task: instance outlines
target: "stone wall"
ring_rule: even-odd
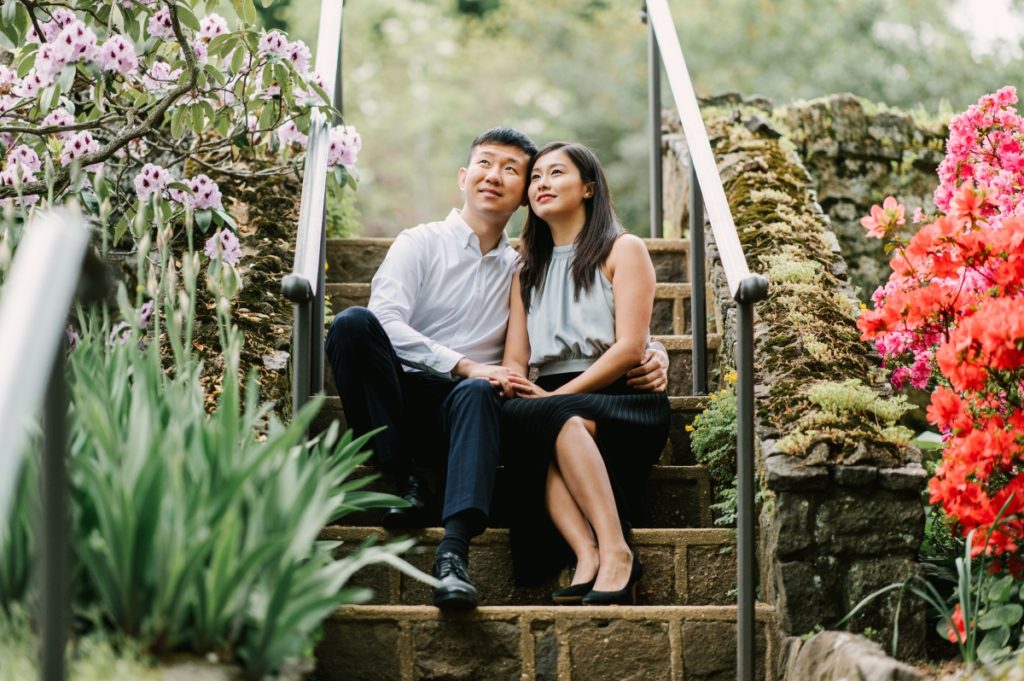
[[[881,240],[865,238],[860,218],[888,195],[894,195],[908,206],[908,222],[915,208],[921,207],[926,213],[935,211],[931,196],[937,183],[936,168],[944,154],[944,144],[948,131],[945,124],[866,102],[850,94],[838,94],[816,100],[791,104],[774,111],[775,120],[785,132],[812,177],[819,202],[831,221],[850,271],[850,278],[861,300],[866,300],[875,289],[887,279],[891,270]]]
[[[749,103],[732,97],[705,108],[705,119],[737,227],[751,270],[769,276],[769,299],[758,305],[755,338],[758,467],[763,498],[760,525],[760,600],[775,605],[781,634],[795,637],[820,627],[831,628],[867,594],[914,573],[924,524],[920,495],[926,480],[918,451],[908,445],[909,434],[894,424],[902,399],[886,397],[884,388],[872,382],[875,362],[868,345],[861,342],[855,324],[857,307],[838,242],[817,200],[814,182],[784,137],[770,122],[770,109],[762,102]],[[735,334],[735,312],[708,227],[705,232],[712,283],[725,333],[720,356],[729,363]],[[923,652],[925,622],[923,605],[907,600],[901,609],[900,654],[913,657]],[[853,629],[873,628],[889,640],[895,596],[867,609],[852,622]],[[684,175],[688,175],[688,159],[677,121],[666,119],[666,145]]]

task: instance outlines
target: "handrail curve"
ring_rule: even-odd
[[[20,467],[20,450],[25,423],[39,408],[50,376],[71,303],[75,295],[89,239],[89,232],[79,216],[66,209],[53,209],[31,221],[25,229],[0,297],[0,355],[0,445],[0,527],[6,527],[7,515]]]

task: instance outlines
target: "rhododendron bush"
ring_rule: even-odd
[[[945,451],[929,487],[932,503],[939,503],[964,534],[978,528],[974,553],[987,553],[1017,572],[1021,532],[1024,527],[1024,310],[1024,118],[1018,116],[1016,89],[1009,87],[987,96],[951,122],[946,156],[938,168],[940,184],[933,193],[937,214],[912,218],[920,227],[908,240],[899,236],[906,219],[904,208],[891,196],[861,221],[871,236],[890,240],[893,273],[887,283],[873,294],[874,309],[864,310],[858,322],[864,340],[873,340],[891,373],[892,384],[898,389],[909,383],[918,388],[935,385],[926,416],[944,433]]]
[[[109,240],[140,239],[157,223],[181,225],[187,215],[210,237],[206,250],[237,261],[232,235],[222,233],[235,227],[215,178],[219,172],[241,177],[295,172],[308,133],[311,106],[331,106],[305,44],[276,31],[257,30],[252,0],[231,0],[240,19],[237,26],[215,13],[203,13],[221,3],[210,0],[6,0],[0,9],[0,28],[12,45],[10,60],[0,59],[0,200],[9,221],[25,221],[31,211],[75,197],[95,224],[103,227]],[[335,180],[350,185],[361,138],[351,127],[339,126],[332,131],[329,158]]]

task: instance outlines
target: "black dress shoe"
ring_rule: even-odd
[[[584,597],[592,591],[596,578],[586,582],[569,586],[552,592],[551,596],[554,603],[561,605],[579,605]]]
[[[408,505],[404,507],[393,507],[386,510],[381,521],[383,527],[389,530],[397,530],[416,529],[426,527],[432,523],[423,484],[416,476],[410,475],[404,482],[399,494]]]
[[[616,591],[590,591],[581,601],[582,605],[619,605],[636,603],[636,585],[642,574],[642,568],[638,558],[634,553],[630,576],[624,589]]]
[[[441,582],[440,586],[434,588],[432,601],[435,606],[445,611],[465,611],[475,609],[479,603],[479,594],[469,577],[466,561],[456,553],[447,552],[437,556],[433,569],[433,575]]]

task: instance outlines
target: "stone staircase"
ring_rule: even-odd
[[[706,406],[708,398],[689,395],[691,378],[687,241],[647,240],[659,281],[651,332],[670,352],[669,384],[672,422],[669,441],[648,482],[647,515],[633,534],[633,543],[645,568],[636,606],[594,607],[551,606],[549,593],[558,583],[530,590],[513,587],[507,524],[515,500],[499,470],[492,528],[474,540],[471,550],[471,572],[484,604],[475,612],[451,616],[429,605],[429,587],[385,566],[368,567],[353,578],[351,585],[372,588],[375,597],[366,605],[341,607],[324,623],[324,636],[317,648],[316,679],[324,681],[406,681],[421,680],[598,681],[609,680],[722,681],[735,679],[735,560],[734,531],[712,527],[710,482],[705,467],[695,464],[685,426]],[[339,239],[327,241],[327,291],[334,314],[352,305],[365,305],[369,297],[369,282],[390,245],[391,239]],[[353,548],[371,537],[386,537],[377,511],[345,516],[346,525],[326,527],[320,536]],[[757,606],[758,679],[774,680],[777,652],[773,607]],[[414,534],[419,543],[405,558],[427,572],[443,530],[430,528]],[[330,376],[324,381],[328,400],[315,426],[319,429],[344,416]],[[722,342],[719,334],[708,335],[712,354]],[[378,481],[376,489],[394,491]]]

